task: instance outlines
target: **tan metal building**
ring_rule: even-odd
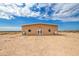
[[[46,24],[42,24],[38,23],[40,24],[33,24],[23,25],[22,28],[22,34],[25,35],[50,35],[57,34],[58,30],[58,26],[56,25]]]

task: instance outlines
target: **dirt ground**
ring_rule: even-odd
[[[63,55],[68,56],[66,55],[71,56],[76,56],[74,55],[78,56],[79,54],[79,32],[59,32],[59,35],[45,36],[24,36],[20,33],[12,33],[14,34],[10,33],[6,34],[7,33],[0,33],[0,55],[5,56],[19,56],[17,55],[22,56],[28,56],[26,55],[31,56],[65,56]]]

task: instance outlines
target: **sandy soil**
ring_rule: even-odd
[[[6,55],[4,56],[10,55],[11,56],[16,55],[14,56],[18,55],[22,55],[20,56],[25,55],[31,55],[35,56],[40,55],[45,56],[43,55],[47,56],[46,55],[48,56],[53,55],[55,56],[58,55],[63,55],[61,56],[66,55],[79,55],[79,32],[60,32],[59,35],[45,36],[24,36],[20,34],[22,33],[16,33],[10,34],[12,33],[4,34],[6,33],[2,34],[0,32],[0,55]]]

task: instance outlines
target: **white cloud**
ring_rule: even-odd
[[[78,16],[78,17],[72,15],[76,15],[79,14],[79,9],[79,4],[75,3],[77,4],[71,3],[69,4],[62,4],[59,6],[58,4],[58,9],[56,9],[56,11],[53,16],[54,17],[64,21],[79,21],[79,15]],[[56,12],[57,12],[57,13],[56,14]]]
[[[51,17],[47,15],[48,9],[46,9],[46,13],[42,15],[40,14],[40,10],[39,12],[35,12],[31,10],[30,11],[30,7],[31,7],[35,4],[33,3],[25,3],[25,5],[22,4],[24,3],[18,3],[20,4],[16,3],[17,4],[11,3],[13,4],[9,3],[11,4],[7,3],[9,4],[5,3],[0,3],[0,18],[9,19],[15,18],[13,17],[16,16],[31,17],[37,17],[38,16],[42,17],[51,18],[52,20],[56,20],[56,19],[64,21],[79,21],[79,16],[77,15],[77,17],[74,15],[78,14],[79,14],[79,4],[75,3],[59,3],[54,5],[54,6],[51,4],[50,3],[46,4],[47,3],[43,4],[41,2],[38,6],[36,3],[36,7],[40,9],[42,7],[50,8],[48,7],[51,6],[53,7],[51,8],[55,11],[53,12]],[[52,11],[51,10],[51,12],[52,12]]]

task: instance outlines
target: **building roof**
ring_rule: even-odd
[[[47,25],[54,26],[58,26],[56,24],[52,24],[42,23],[34,23],[32,24],[25,24],[21,26],[25,26],[34,25]]]

